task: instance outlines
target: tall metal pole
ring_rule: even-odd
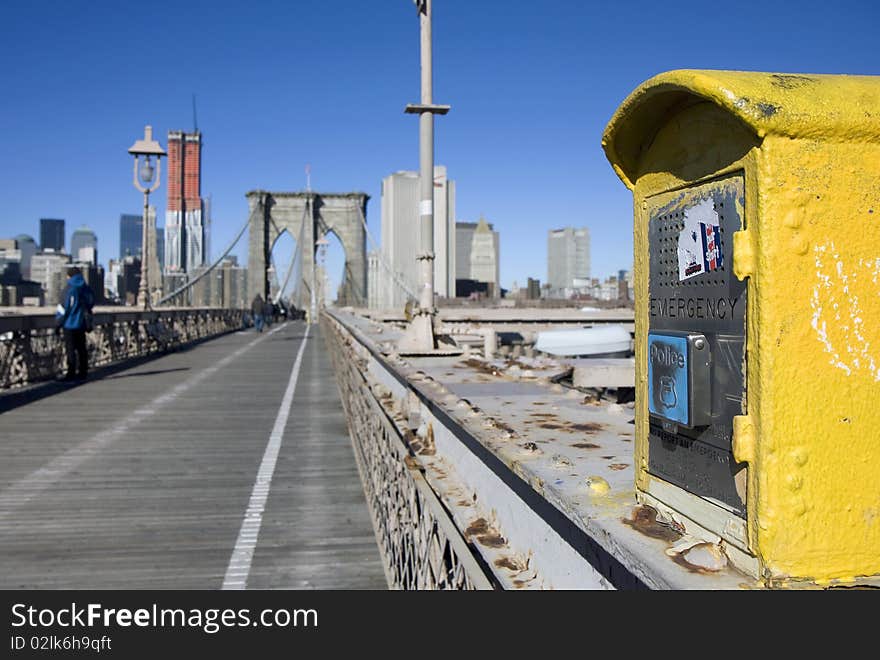
[[[420,243],[417,259],[419,263],[419,309],[398,345],[400,349],[411,351],[431,351],[437,347],[432,324],[435,316],[434,298],[434,210],[433,206],[434,188],[434,114],[446,114],[451,108],[447,105],[435,105],[433,101],[432,76],[432,0],[415,0],[420,20],[421,101],[418,105],[409,104],[405,112],[419,115],[420,201],[419,205]]]
[[[419,119],[420,187],[420,203],[419,207],[421,238],[420,253],[418,257],[420,264],[420,314],[433,315],[434,311],[434,223],[433,200],[434,140],[434,118],[430,107],[432,103],[432,0],[425,0],[425,10],[420,14],[421,90],[421,103],[423,107]]]

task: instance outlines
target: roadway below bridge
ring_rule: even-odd
[[[385,589],[385,576],[358,473],[333,372],[319,330],[300,321],[273,326],[261,335],[252,330],[235,333],[69,387],[45,397],[15,395],[17,401],[0,415],[0,548],[0,589],[300,589],[304,588]]]

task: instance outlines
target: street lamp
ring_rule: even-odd
[[[134,156],[134,187],[144,193],[144,202],[142,236],[141,273],[137,304],[147,310],[151,308],[151,299],[148,281],[149,277],[148,243],[149,203],[149,194],[159,188],[161,173],[161,157],[166,155],[160,144],[152,139],[152,126],[145,126],[144,138],[136,141],[127,151]],[[155,155],[156,165],[154,170],[151,159]]]
[[[326,269],[326,251],[329,243],[324,234],[314,243],[319,248],[320,266],[320,292],[318,297],[319,305],[322,309],[326,306],[326,286],[328,279]]]

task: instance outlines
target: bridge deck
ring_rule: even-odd
[[[123,370],[0,413],[0,588],[214,589],[222,586],[235,548],[246,547],[246,588],[386,588],[385,577],[358,475],[335,382],[317,326],[311,326],[267,495],[255,548],[253,526],[242,528],[245,515],[267,491],[256,482],[266,483],[268,447],[307,327],[301,322],[273,326],[270,333],[241,332]]]

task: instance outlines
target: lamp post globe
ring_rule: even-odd
[[[149,284],[149,194],[159,188],[161,176],[161,159],[166,153],[159,143],[152,138],[152,126],[146,125],[144,131],[144,137],[136,141],[127,151],[134,157],[134,187],[144,194],[144,204],[142,230],[141,273],[137,302],[138,306],[148,311],[151,307],[151,296]],[[156,158],[156,167],[154,168],[151,161],[152,156]]]

